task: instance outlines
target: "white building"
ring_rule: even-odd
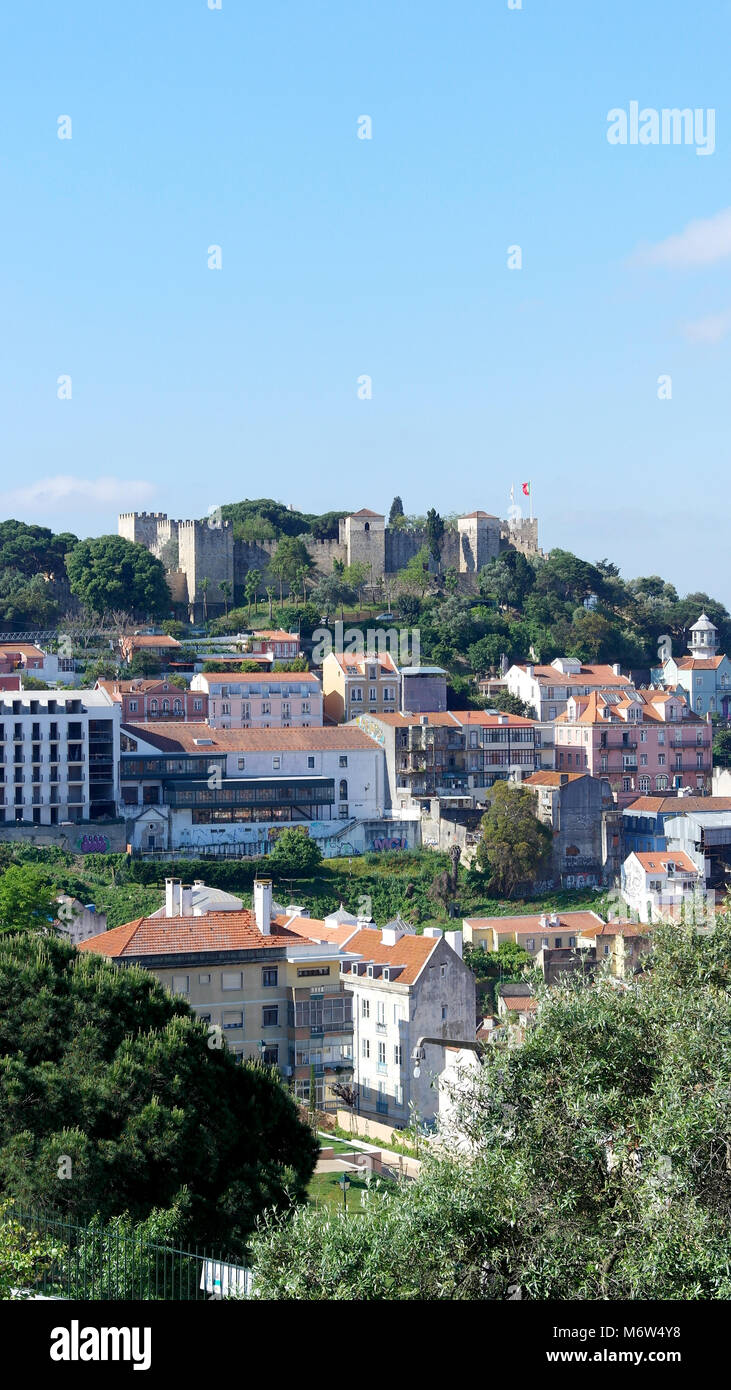
[[[107,914],[98,912],[93,904],[83,905],[81,901],[64,893],[57,896],[56,900],[59,905],[57,928],[60,935],[75,946],[84,941],[107,931]]]
[[[383,750],[360,730],[353,727],[223,730],[192,722],[166,725],[130,724],[123,727],[121,766],[122,801],[128,819],[128,837],[134,848],[146,852],[181,851],[255,856],[268,853],[279,833],[287,826],[300,825],[319,843],[325,855],[377,848],[384,835],[394,833],[414,845],[419,825],[404,826],[384,813],[385,767]]]
[[[438,1080],[445,1068],[445,1048],[429,1044],[415,1074],[412,1054],[420,1037],[474,1040],[476,1023],[475,977],[462,960],[462,933],[428,928],[419,936],[398,919],[382,929],[347,922],[335,927],[307,919],[288,922],[288,927],[316,940],[333,943],[359,959],[341,963],[345,988],[353,993],[353,1041],[354,1083],[357,1087],[359,1114],[400,1127],[407,1127],[415,1113],[422,1121],[433,1122],[440,1109]]]
[[[110,707],[102,691],[56,692],[29,691],[0,693],[0,824],[60,825],[117,816],[119,794],[120,708]]]
[[[576,658],[558,657],[550,665],[530,664],[514,664],[508,670],[506,678],[508,690],[534,708],[539,721],[543,723],[554,720],[566,710],[568,700],[573,696],[584,696],[596,691],[610,689],[624,690],[631,687],[631,680],[621,675],[619,665],[583,664]]]
[[[658,851],[632,852],[623,863],[621,874],[621,892],[631,912],[636,914],[641,922],[652,923],[668,916],[680,917],[682,909],[687,916],[705,904],[705,877],[703,872],[685,851],[677,850]]]
[[[208,695],[208,721],[211,727],[230,728],[280,728],[322,726],[323,721],[323,692],[315,673],[298,671],[260,672],[241,673],[221,671],[197,674],[191,680],[191,689]]]

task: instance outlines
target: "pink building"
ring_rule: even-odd
[[[208,723],[215,728],[258,728],[321,727],[323,723],[323,697],[320,682],[312,672],[296,671],[229,672],[225,670],[198,674],[191,680],[191,692],[205,697],[208,708]]]
[[[128,680],[98,679],[95,689],[104,691],[111,703],[122,705],[122,722],[173,721],[204,721],[208,712],[208,698],[207,693],[181,689],[165,680],[140,678]]]
[[[682,693],[656,690],[595,691],[587,696],[569,698],[565,712],[554,722],[556,771],[582,771],[608,779],[619,807],[629,805],[637,796],[667,792],[686,786],[699,793],[710,791],[712,774],[711,727],[708,721],[692,713]]]
[[[300,654],[300,640],[297,633],[289,633],[279,630],[260,630],[253,633],[248,642],[248,650],[255,655],[269,655],[273,661],[286,661],[296,659]]]

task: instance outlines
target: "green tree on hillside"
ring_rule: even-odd
[[[131,542],[120,536],[108,535],[79,542],[68,555],[67,566],[71,592],[97,616],[124,608],[140,618],[160,616],[170,611],[171,597],[162,563],[141,544]]]
[[[534,815],[535,799],[528,789],[506,781],[498,781],[493,788],[489,807],[481,822],[481,836],[476,853],[477,862],[489,876],[490,887],[497,893],[509,897],[519,883],[538,879],[550,866],[553,839],[551,831]]]
[[[314,873],[322,861],[322,853],[316,842],[309,836],[304,828],[298,826],[285,829],[277,838],[267,861],[273,874],[278,874],[307,877]]]
[[[49,883],[46,874],[31,864],[21,865],[10,865],[0,877],[0,933],[4,934],[48,927],[57,915],[58,910],[53,889]]]

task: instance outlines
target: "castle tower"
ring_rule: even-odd
[[[178,522],[179,567],[186,576],[188,605],[194,621],[198,621],[207,616],[219,616],[225,612],[225,598],[220,586],[221,582],[229,583],[231,597],[233,593],[234,567],[233,529],[229,521],[216,525],[209,520],[187,520]],[[203,590],[200,583],[207,579],[207,586]]]
[[[149,513],[145,512],[132,512],[118,515],[118,534],[127,540],[144,545],[148,550],[155,551],[159,542],[159,533],[161,525],[168,522],[167,514],[163,512]]]
[[[358,562],[363,562],[368,566],[373,580],[383,577],[385,570],[385,516],[367,509],[363,509],[343,519],[340,525],[341,531],[341,539],[346,547],[348,565]]]
[[[691,656],[698,659],[712,659],[717,656],[718,638],[718,630],[704,612],[690,629],[691,637],[689,648]]]
[[[458,518],[458,527],[460,543],[459,569],[461,573],[476,573],[491,560],[498,556],[500,548],[500,519],[493,515],[479,510]]]

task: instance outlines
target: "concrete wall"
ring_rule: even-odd
[[[0,841],[17,842],[43,847],[56,846],[75,854],[122,853],[126,852],[127,840],[125,821],[120,820],[88,821],[71,824],[52,825],[12,824],[0,825]]]

